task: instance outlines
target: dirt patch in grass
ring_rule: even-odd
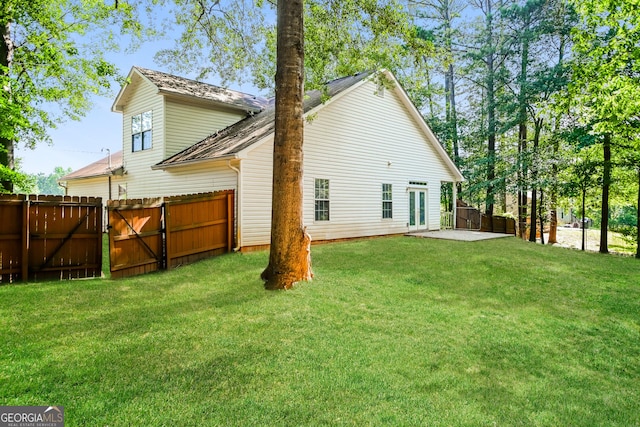
[[[558,227],[557,232],[557,238],[558,242],[553,246],[557,246],[581,250],[582,245],[582,230],[577,228],[562,227]],[[625,255],[631,255],[635,253],[635,248],[618,233],[609,231],[608,236],[608,250],[612,253],[617,253]],[[585,235],[586,244],[585,250],[598,252],[600,248],[600,229],[587,229]],[[548,242],[548,234],[545,232],[545,243]]]

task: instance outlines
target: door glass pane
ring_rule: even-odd
[[[420,192],[420,208],[419,206],[420,212],[420,225],[425,225],[426,221],[426,193],[424,192]]]
[[[409,194],[410,198],[410,203],[409,222],[410,226],[414,226],[416,225],[415,204],[416,201],[415,196],[415,192],[411,190]]]

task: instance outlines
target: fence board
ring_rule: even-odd
[[[162,214],[162,199],[136,199],[132,200],[108,201],[109,223],[110,269],[112,278],[118,278],[157,271],[163,267],[163,237]]]
[[[101,199],[95,198],[62,196],[12,195],[1,195],[0,200],[0,283],[11,283],[18,280],[67,279],[91,277],[101,276],[102,250],[102,239],[100,224],[102,220]]]
[[[26,216],[26,206],[25,202],[26,198],[24,195],[6,195],[2,194],[0,197],[0,284],[12,283],[16,281],[27,280],[28,273],[26,259],[27,261],[26,227],[24,227]]]
[[[102,256],[102,235],[101,231],[102,215],[102,204],[100,198],[63,196],[36,196],[32,195],[28,197],[29,221],[29,278],[37,280],[50,279],[71,279],[101,276]]]
[[[109,235],[112,279],[155,271],[162,268],[169,269],[230,251],[233,247],[234,213],[234,190],[228,190],[214,193],[194,194],[152,199],[143,199],[108,202],[109,219]]]
[[[214,193],[205,194],[170,197],[165,200],[165,216],[167,269],[231,251],[233,242],[233,219],[234,193],[231,189]]]

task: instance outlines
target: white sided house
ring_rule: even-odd
[[[441,222],[440,190],[443,182],[463,182],[462,176],[393,75],[383,70],[384,85],[376,82],[375,73],[362,73],[328,82],[324,91],[310,91],[305,98],[304,161],[304,222],[314,241],[397,234],[421,230],[439,230]],[[123,114],[122,170],[110,180],[112,187],[117,180],[118,192],[112,198],[137,198],[175,195],[231,189],[236,190],[236,247],[244,249],[269,245],[270,233],[274,105],[273,101],[150,70],[134,67],[129,74],[129,83],[122,88],[113,105],[113,110]],[[69,195],[89,195],[82,180],[90,180],[77,171],[63,178]],[[102,177],[105,189],[107,177]]]

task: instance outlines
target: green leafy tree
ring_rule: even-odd
[[[601,136],[603,170],[602,189],[602,215],[600,239],[600,252],[608,252],[607,230],[609,214],[609,191],[613,166],[612,157],[620,154],[611,152],[622,148],[614,146],[618,133],[640,112],[640,0],[582,0],[573,2],[581,21],[573,32],[574,52],[574,73],[571,86],[575,107],[582,117],[582,122],[593,124],[593,131]]]
[[[35,192],[36,194],[57,195],[64,195],[64,189],[58,184],[58,180],[63,176],[72,172],[72,168],[64,168],[57,165],[52,173],[47,174],[43,173],[39,173],[31,176],[35,181],[36,185]]]
[[[124,33],[139,35],[141,26],[135,12],[136,8],[124,0],[109,5],[103,0],[4,0],[0,5],[0,120],[0,165],[3,169],[0,186],[6,191],[12,191],[14,182],[19,176],[8,171],[15,171],[14,147],[16,143],[33,149],[38,143],[50,141],[47,132],[64,118],[76,119],[89,108],[90,94],[102,94],[110,88],[117,73],[115,67],[104,59],[104,50],[119,48],[119,42],[114,36],[113,27]],[[55,102],[61,111],[59,115],[52,113],[53,109],[46,106]]]
[[[426,40],[432,40],[439,49],[439,54],[435,58],[438,67],[444,76],[444,122],[435,116],[434,107],[430,106],[430,116],[428,120],[433,126],[435,134],[441,135],[441,140],[448,149],[455,164],[460,167],[460,151],[459,130],[456,92],[457,78],[457,70],[460,53],[454,46],[460,36],[456,22],[468,4],[460,0],[410,0],[417,21],[424,26],[419,29],[419,35]]]
[[[304,4],[305,36],[305,89],[320,88],[327,80],[371,69],[387,68],[393,71],[407,70],[413,61],[431,51],[431,42],[418,37],[417,29],[412,25],[406,10],[397,0],[306,0]],[[198,70],[200,79],[215,74],[224,82],[251,83],[260,89],[273,90],[276,59],[276,28],[274,3],[262,0],[175,0],[174,14],[176,22],[185,29],[173,48],[168,48],[158,52],[156,59],[177,71]]]
[[[243,82],[250,75],[253,84],[260,88],[272,88],[275,67],[275,103],[276,107],[274,140],[271,241],[269,264],[261,275],[267,289],[287,289],[297,282],[311,278],[309,237],[302,223],[302,168],[303,116],[302,105],[304,89],[321,88],[327,79],[376,68],[400,69],[409,56],[421,58],[430,47],[429,42],[419,38],[404,9],[394,0],[346,0],[342,1],[322,0],[278,0],[277,5],[277,22],[272,21],[273,3],[260,0],[207,1],[203,0],[175,0],[175,20],[185,28],[175,48],[162,50],[156,57],[174,69],[199,69],[200,78],[215,73],[225,81]]]

